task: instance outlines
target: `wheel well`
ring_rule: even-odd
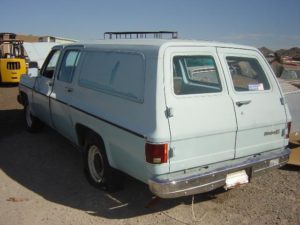
[[[105,149],[104,143],[102,137],[97,133],[91,129],[81,124],[76,124],[76,126],[75,127],[78,140],[78,143],[80,147],[82,147],[84,146],[85,138],[89,135],[94,135],[98,137],[101,144],[103,145],[104,149]]]
[[[19,97],[20,95],[20,99],[19,99],[21,104],[25,106],[26,105],[28,104],[28,97],[26,93],[22,92],[21,91]]]
[[[89,135],[96,137],[104,151],[108,160],[110,166],[116,169],[114,161],[109,151],[109,149],[107,149],[104,143],[104,141],[101,135],[90,128],[85,126],[85,125],[80,124],[76,124],[75,127],[78,140],[78,144],[80,148],[79,148],[80,150],[84,151],[85,140]],[[85,152],[81,152],[83,153]]]

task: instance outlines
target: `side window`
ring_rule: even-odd
[[[197,94],[210,93],[221,92],[222,90],[221,84],[218,71],[213,56],[175,56],[173,59],[173,82],[174,94],[179,95]]]
[[[79,60],[80,52],[77,50],[69,50],[71,51],[67,51],[64,55],[61,66],[58,76],[58,80],[69,83],[73,82],[72,81],[73,75],[77,66]]]
[[[270,85],[269,83],[266,75],[258,61],[254,58],[238,57],[226,57],[227,63],[228,64],[233,83],[235,90],[240,92],[247,91],[261,91],[268,90],[270,89]]]
[[[61,51],[59,50],[52,50],[46,59],[46,60],[42,68],[42,70],[41,75],[48,78],[52,78],[54,74],[57,64],[60,54]]]
[[[80,74],[79,84],[88,88],[93,89],[122,97],[137,102],[143,102],[144,92],[145,70],[145,60],[142,54],[129,52],[107,52],[87,51]]]

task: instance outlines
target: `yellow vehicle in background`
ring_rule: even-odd
[[[19,40],[0,40],[0,83],[19,83],[21,75],[26,73],[27,69],[24,51],[23,45],[23,41]]]

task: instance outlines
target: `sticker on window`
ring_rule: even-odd
[[[263,83],[258,83],[260,84],[249,84],[248,87],[249,91],[263,91],[264,90],[264,86]]]

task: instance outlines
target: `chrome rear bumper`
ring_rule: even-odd
[[[156,195],[162,198],[173,198],[207,192],[223,186],[225,185],[226,175],[241,170],[245,170],[250,178],[266,171],[272,168],[277,168],[286,164],[289,158],[290,149],[286,148],[284,149],[276,150],[242,158],[214,164],[199,168],[196,174],[194,169],[192,173],[181,172],[171,173],[166,176],[160,176],[152,178],[148,181],[150,190]]]

